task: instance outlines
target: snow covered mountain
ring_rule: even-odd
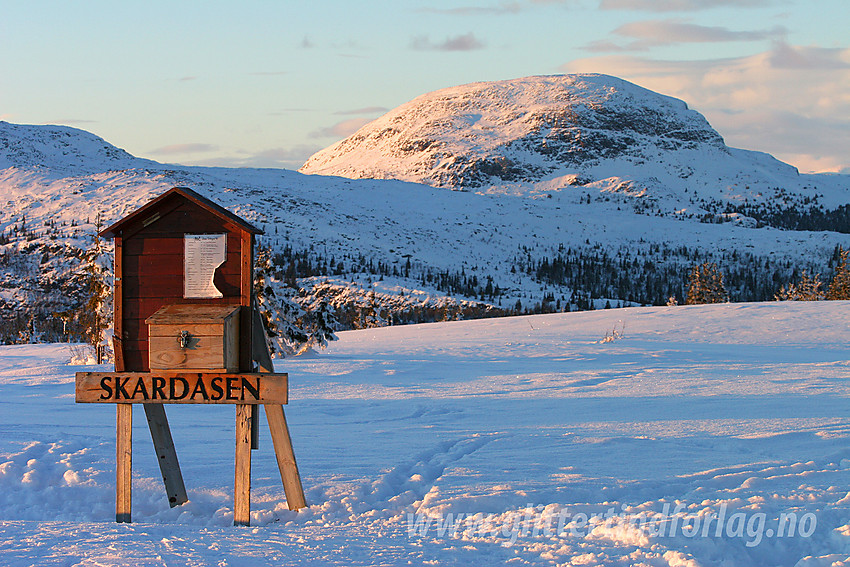
[[[361,128],[357,133],[313,155],[299,171],[306,173],[361,178],[397,179],[453,188],[466,188],[567,179],[574,185],[618,175],[651,190],[672,182],[681,187],[681,180],[722,170],[728,178],[745,171],[773,177],[797,176],[795,169],[765,155],[729,149],[701,114],[688,108],[684,102],[648,90],[615,77],[592,74],[541,76],[496,82],[476,83],[439,90],[416,98]]]
[[[153,163],[147,160],[134,157],[125,151],[110,144],[101,138],[83,130],[64,126],[39,126],[17,125],[0,120],[0,168],[41,168],[59,171],[66,173],[90,173],[138,167]]]
[[[84,293],[80,258],[97,231],[175,185],[191,187],[265,230],[261,243],[273,248],[280,277],[299,280],[305,302],[328,297],[342,311],[346,327],[359,327],[362,312],[378,308],[385,323],[665,302],[673,295],[682,301],[687,272],[696,262],[717,261],[734,301],[765,300],[804,269],[829,277],[836,246],[850,247],[850,175],[803,175],[765,154],[729,148],[703,118],[683,104],[611,77],[583,76],[534,78],[452,89],[444,96],[426,95],[375,122],[390,125],[385,143],[371,138],[375,125],[312,158],[303,171],[315,171],[321,155],[338,154],[352,164],[374,164],[371,174],[443,184],[462,191],[394,179],[357,179],[270,169],[236,169],[174,166],[136,158],[89,133],[67,127],[0,124],[0,310],[0,340],[55,336],[63,326],[57,315],[79,308]],[[399,163],[384,157],[384,151],[398,153]],[[358,146],[363,157],[339,149]],[[402,138],[421,142],[398,146]],[[428,160],[440,154],[440,165]]]

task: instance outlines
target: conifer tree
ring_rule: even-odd
[[[336,316],[336,310],[333,304],[327,299],[326,294],[321,291],[327,286],[315,286],[311,295],[315,298],[307,307],[303,318],[304,326],[309,336],[307,343],[303,346],[304,350],[313,347],[326,348],[329,342],[337,339],[335,332],[339,326]]]
[[[303,290],[298,289],[295,278],[289,278],[284,282],[275,282],[271,248],[259,246],[255,263],[254,293],[257,298],[258,308],[270,345],[270,350],[273,357],[298,355],[315,346],[325,348],[329,341],[336,340],[335,330],[337,326],[333,306],[322,297],[306,310],[297,299]]]
[[[819,274],[810,277],[805,269],[798,284],[791,283],[780,288],[779,292],[774,295],[775,299],[779,301],[816,301],[823,300],[825,295],[821,287],[823,285]]]
[[[370,290],[364,298],[360,299],[358,327],[362,329],[369,328],[386,326],[387,322],[382,313],[382,309],[380,304],[377,300],[374,290]]]
[[[339,340],[335,334],[338,324],[335,313],[335,309],[333,305],[327,301],[319,299],[316,310],[309,312],[313,323],[311,331],[311,346],[317,346],[322,349],[326,348],[329,342]]]
[[[835,269],[835,273],[827,291],[825,296],[827,300],[850,300],[850,266],[848,266],[848,259],[849,251],[839,247],[838,251],[839,259],[838,264]]]
[[[726,302],[730,299],[724,284],[724,276],[715,263],[704,262],[701,264],[695,265],[690,272],[686,302],[687,305],[716,303]]]
[[[303,313],[303,309],[292,299],[297,291],[288,286],[278,286],[278,292],[274,290],[273,279],[274,268],[270,248],[259,245],[255,262],[254,285],[254,293],[257,300],[257,307],[264,326],[269,343],[269,349],[272,357],[282,357],[295,354],[300,350],[300,345],[308,340],[307,334],[298,327],[297,320]]]
[[[95,230],[90,248],[84,253],[82,268],[84,275],[86,299],[79,314],[78,319],[82,325],[86,342],[94,347],[98,353],[98,363],[102,362],[102,353],[106,352],[106,332],[112,324],[112,293],[111,271],[109,267],[109,256],[99,235],[103,223],[99,212],[95,222]]]

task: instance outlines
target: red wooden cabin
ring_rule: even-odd
[[[114,325],[116,341],[116,371],[148,371],[148,327],[144,322],[162,306],[172,304],[243,305],[240,316],[240,328],[251,329],[254,236],[263,232],[210,200],[187,188],[175,187],[145,205],[101,232],[101,236],[115,239]],[[187,234],[226,234],[226,261],[215,271],[214,284],[224,297],[195,299],[184,297],[184,239]],[[239,355],[241,371],[251,372],[251,332],[243,332]]]

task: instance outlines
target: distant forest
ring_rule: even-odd
[[[804,271],[828,279],[838,259],[838,247],[829,258],[775,259],[745,251],[708,251],[686,246],[672,246],[642,241],[635,245],[604,248],[598,244],[563,245],[547,251],[521,247],[496,270],[483,265],[445,271],[425,265],[408,256],[395,263],[362,255],[325,255],[312,248],[298,249],[285,245],[273,254],[274,277],[284,285],[298,289],[299,302],[308,307],[319,299],[333,301],[340,330],[364,326],[364,308],[381,314],[368,319],[376,324],[403,324],[453,319],[573,311],[633,305],[659,305],[684,302],[689,271],[702,262],[715,263],[722,272],[731,302],[772,300],[781,287],[799,280]],[[0,249],[0,343],[81,340],[86,335],[87,309],[91,285],[83,265],[88,253],[51,238],[52,226],[47,228],[46,238],[36,238],[26,226],[3,235],[3,241],[11,244]],[[748,210],[742,204],[740,213],[775,224],[786,224],[788,229],[813,223],[817,226],[835,226],[837,232],[847,232],[848,206],[827,212],[814,206],[801,214],[779,207]],[[404,287],[436,290],[450,297],[424,303],[363,289],[360,282],[380,280],[387,277],[398,278]],[[340,283],[336,290],[321,279],[332,278]]]

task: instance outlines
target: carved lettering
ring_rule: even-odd
[[[164,389],[166,382],[164,378],[156,376],[152,377],[152,388],[151,399],[155,400],[158,399],[167,399]]]
[[[136,399],[137,394],[141,393],[143,400],[148,400],[149,396],[144,382],[143,378],[139,377],[137,380],[136,385],[131,396],[132,399]]]
[[[105,392],[100,395],[100,400],[106,400],[111,398],[113,394],[113,390],[109,384],[110,376],[105,376],[101,379],[100,383],[101,389]]]
[[[191,399],[197,399],[196,395],[200,394],[202,399],[209,400],[209,396],[208,394],[203,380],[199,377],[196,382],[191,395]]]
[[[77,372],[76,401],[88,403],[229,403],[266,404],[287,403],[287,378],[285,374],[265,373],[238,373],[192,372],[180,373],[167,371],[160,374],[153,372]]]
[[[189,385],[188,381],[183,378],[178,376],[170,378],[169,385],[169,394],[168,399],[173,400],[179,400],[185,398],[189,393]],[[181,382],[182,390],[178,396],[176,393],[176,388],[177,382]]]
[[[219,400],[224,397],[224,393],[223,389],[221,385],[221,377],[213,377],[210,383],[211,388],[214,392],[209,399],[214,400]]]
[[[115,392],[115,399],[120,401],[123,392],[124,399],[130,399],[131,397],[124,388],[128,382],[129,382],[130,378],[126,378],[122,381],[120,376],[115,378],[115,385],[116,383]]]
[[[237,387],[238,378],[232,377],[226,378],[226,400],[240,400],[234,393],[234,391]]]
[[[245,394],[247,390],[252,395],[254,400],[260,400],[260,394],[259,392],[260,388],[260,379],[258,376],[256,379],[256,385],[252,384],[249,378],[242,377],[242,395],[240,399],[245,401]]]

